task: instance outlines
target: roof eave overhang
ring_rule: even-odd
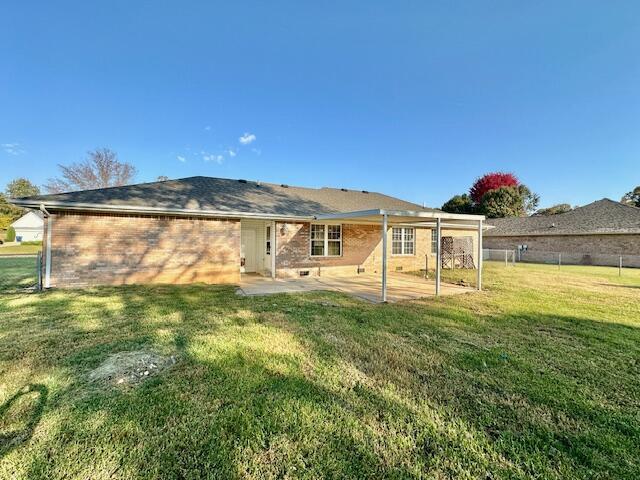
[[[146,207],[126,205],[116,205],[52,201],[47,202],[32,200],[11,199],[10,202],[16,205],[28,208],[41,208],[42,206],[49,210],[77,211],[103,213],[119,213],[149,215],[164,215],[221,218],[243,218],[277,220],[305,221],[309,221],[313,220],[314,216],[298,216],[274,214],[268,213],[215,210],[191,209],[156,207]]]

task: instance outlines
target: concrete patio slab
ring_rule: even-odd
[[[342,277],[321,277],[278,279],[256,275],[243,275],[237,294],[242,295],[266,295],[280,293],[291,293],[323,290],[338,291],[376,303],[381,301],[381,280],[380,275],[366,274],[356,276]],[[387,301],[392,302],[427,297],[435,295],[435,282],[415,276],[404,274],[389,274],[387,278]],[[474,292],[473,288],[447,284],[442,284],[441,295],[451,295]]]

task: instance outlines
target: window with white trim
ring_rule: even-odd
[[[311,224],[310,237],[311,249],[310,256],[341,256],[342,252],[342,232],[341,225],[321,224]]]
[[[412,227],[392,227],[392,255],[414,255],[415,251],[415,229]]]
[[[437,230],[432,228],[431,233],[431,253],[436,255],[437,251]]]

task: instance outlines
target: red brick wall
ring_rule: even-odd
[[[313,276],[333,274],[355,275],[359,266],[364,267],[366,273],[376,273],[381,270],[382,256],[381,227],[377,225],[342,224],[343,251],[341,257],[310,257],[310,223],[276,223],[276,271],[278,277],[289,277],[298,276],[300,270],[309,270],[309,275]],[[391,254],[391,227],[387,233],[388,246],[388,267],[390,272],[400,268],[404,271],[416,271],[425,268],[427,261],[425,257],[428,256],[429,269],[435,269],[435,256],[431,252],[431,228],[416,228],[415,255],[395,256]],[[477,235],[476,231],[452,230],[443,230],[442,235],[471,236],[474,242],[474,258],[477,242]]]
[[[239,282],[240,222],[235,220],[183,217],[94,214],[60,212],[52,215],[51,264],[51,287],[69,287],[106,284],[151,283],[235,283]]]

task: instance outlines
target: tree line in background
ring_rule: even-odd
[[[489,218],[512,217],[531,215],[553,215],[567,212],[573,209],[570,204],[560,204],[537,210],[540,198],[525,185],[512,173],[494,172],[478,178],[469,189],[469,193],[455,195],[442,206],[442,210],[449,213],[470,214],[483,214]],[[130,163],[120,161],[116,153],[108,148],[101,148],[89,152],[83,161],[65,166],[59,163],[60,177],[49,178],[44,188],[48,193],[56,193],[127,185],[132,183],[137,173],[136,168]],[[9,203],[7,198],[16,198],[36,195],[40,195],[40,188],[25,178],[18,178],[7,184],[4,193],[0,192],[0,230],[6,229],[11,223],[24,214],[25,210]],[[625,204],[640,207],[640,185],[622,197],[621,202]],[[169,180],[167,176],[158,176],[157,181]]]
[[[120,161],[115,152],[107,148],[102,148],[89,152],[83,161],[66,166],[59,164],[60,176],[49,179],[44,187],[47,193],[56,193],[128,185],[132,183],[137,172],[136,168],[130,163]],[[13,205],[8,202],[8,198],[16,198],[39,195],[41,189],[25,178],[18,178],[9,183],[6,187],[4,193],[0,193],[0,230],[7,229],[11,223],[25,213],[25,209]]]
[[[492,172],[478,178],[470,188],[468,193],[456,195],[446,202],[441,208],[446,212],[464,214],[482,214],[490,218],[525,216],[535,212],[539,202],[539,196],[533,192],[512,173]]]
[[[443,204],[442,210],[449,213],[470,214],[482,214],[489,218],[518,217],[530,215],[535,216],[549,216],[568,212],[574,209],[570,204],[563,203],[536,210],[539,202],[539,196],[534,193],[512,173],[492,172],[478,178],[470,188],[468,193],[456,195]],[[622,203],[640,208],[640,185],[620,198]]]

